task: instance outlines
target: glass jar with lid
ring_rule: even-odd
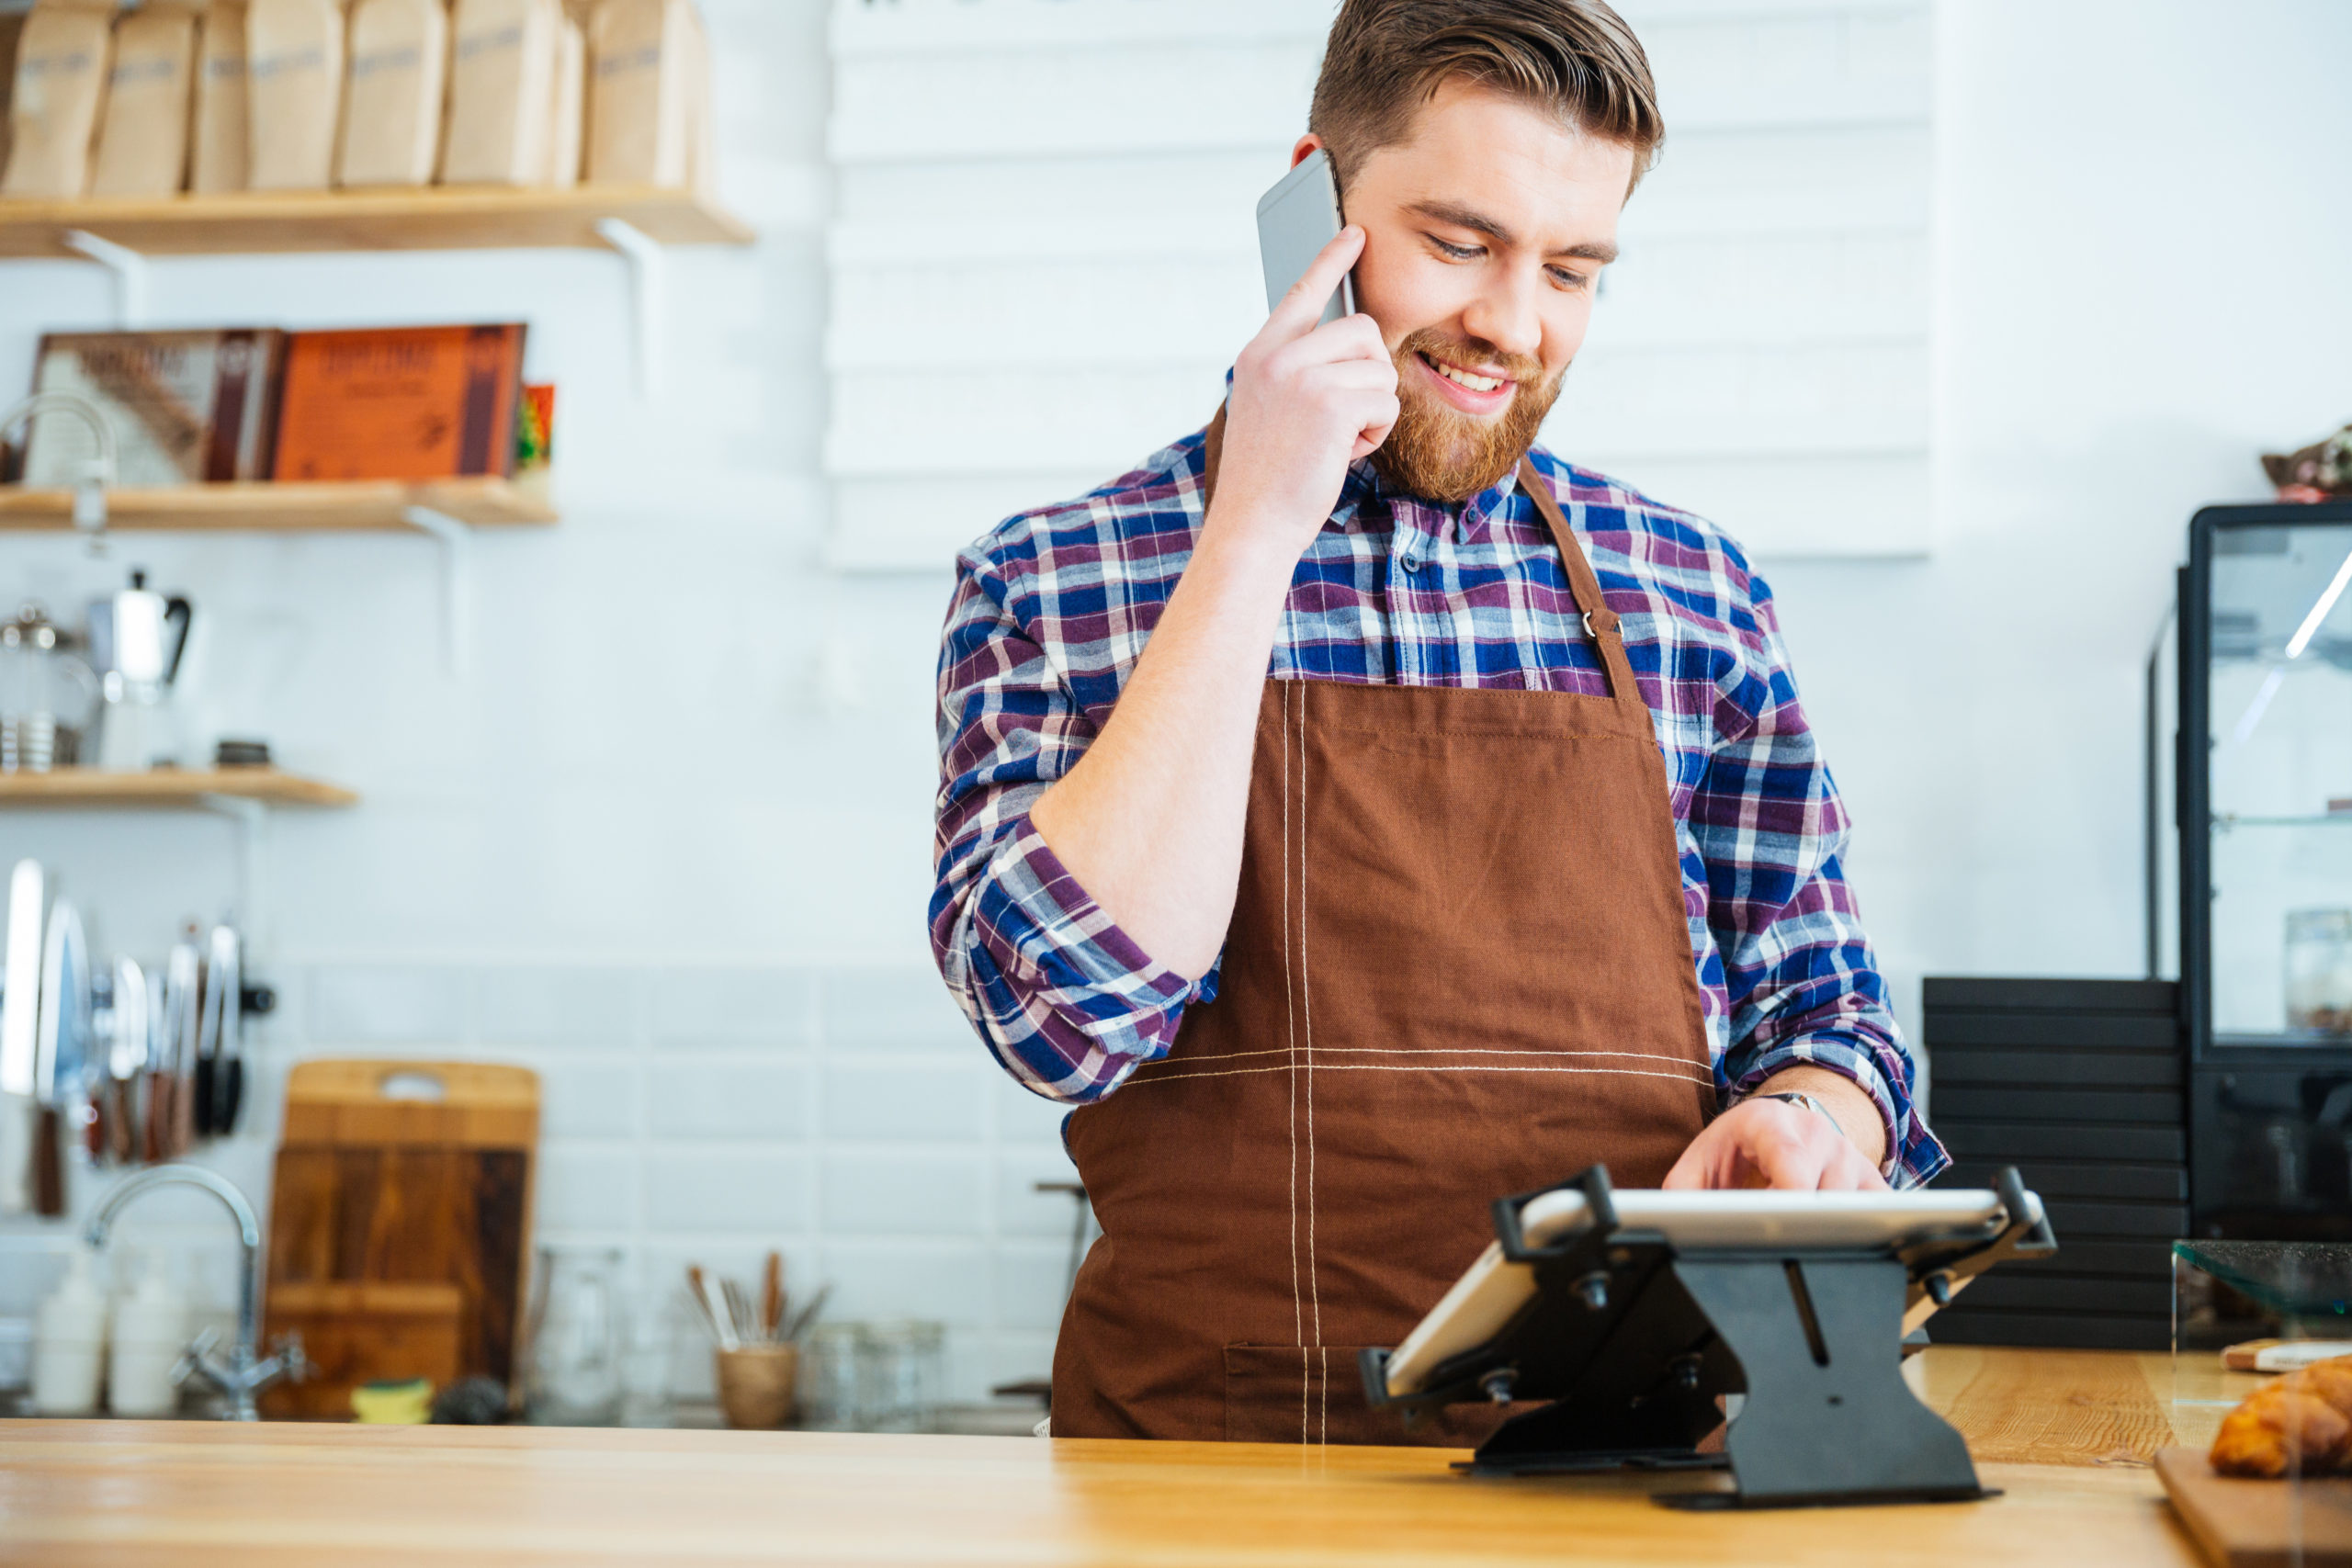
[[[2352,908],[2300,908],[2286,916],[2285,987],[2289,1029],[2335,1038],[2352,1036]]]

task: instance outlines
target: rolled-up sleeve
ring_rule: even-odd
[[[1155,963],[1111,920],[1031,825],[1028,813],[1037,798],[1075,764],[1097,732],[1046,651],[1021,624],[1003,578],[982,555],[966,552],[947,618],[939,669],[938,721],[943,776],[936,811],[935,884],[928,916],[934,956],[949,989],[989,1048],[1015,1079],[1044,1097],[1079,1104],[1101,1098],[1140,1064],[1166,1055],[1186,1004],[1215,996],[1215,973],[1194,983]]]
[[[1890,1156],[1884,1171],[1898,1187],[1920,1186],[1951,1162],[1914,1107],[1915,1063],[1900,1033],[1840,861],[1849,831],[1847,812],[1799,702],[1765,583],[1753,579],[1753,661],[1742,672],[1718,716],[1721,737],[1693,797],[1689,824],[1705,866],[1708,921],[1722,957],[1730,1042],[1721,1067],[1727,1103],[1734,1103],[1790,1066],[1810,1065],[1839,1073],[1868,1092],[1881,1111]]]

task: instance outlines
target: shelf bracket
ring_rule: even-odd
[[[247,934],[248,953],[264,945],[266,928],[262,864],[267,839],[268,807],[265,802],[235,795],[207,794],[197,797],[203,808],[230,819],[237,832],[237,916]]]
[[[452,678],[462,678],[469,670],[468,629],[471,623],[470,564],[471,532],[463,523],[438,511],[421,505],[409,505],[402,515],[407,525],[435,538],[440,547],[442,615],[445,668]]]
[[[662,392],[662,333],[665,299],[666,263],[662,246],[633,225],[618,218],[604,218],[595,224],[598,234],[625,258],[630,271],[635,333],[636,365],[640,397],[650,400]]]
[[[149,320],[150,274],[148,259],[140,253],[84,231],[68,229],[60,238],[64,245],[108,270],[114,276],[118,328],[130,330],[145,327]]]

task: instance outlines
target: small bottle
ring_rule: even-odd
[[[170,1278],[160,1254],[150,1253],[144,1276],[134,1292],[116,1303],[108,1361],[107,1406],[116,1416],[153,1418],[173,1416],[178,1407],[178,1391],[170,1375],[187,1341],[187,1301]]]
[[[38,1310],[32,1372],[32,1407],[37,1414],[51,1416],[89,1416],[96,1412],[107,1332],[107,1302],[93,1272],[94,1254],[85,1247],[71,1256],[65,1278]]]

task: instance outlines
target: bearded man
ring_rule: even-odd
[[[1210,424],[1083,498],[1014,516],[965,551],[944,638],[934,948],[948,986],[1001,1065],[1031,1090],[1075,1105],[1063,1134],[1102,1227],[1068,1304],[1053,1372],[1055,1435],[1306,1441],[1474,1442],[1492,1420],[1457,1412],[1408,1434],[1355,1392],[1358,1348],[1397,1343],[1489,1239],[1489,1202],[1603,1162],[1619,1186],[1866,1189],[1926,1180],[1946,1158],[1912,1108],[1913,1072],[1839,863],[1847,818],[1796,695],[1768,588],[1722,530],[1532,444],[1583,339],[1624,205],[1664,137],[1648,64],[1632,31],[1601,0],[1344,0],[1295,161],[1327,152],[1350,223],[1235,359],[1227,400]],[[1361,313],[1317,325],[1323,303],[1351,270]]]

